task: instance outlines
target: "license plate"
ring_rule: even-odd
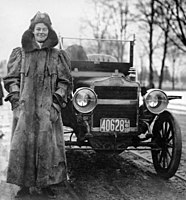
[[[104,118],[100,119],[100,131],[103,132],[122,132],[127,133],[125,132],[130,132],[130,120],[125,118]]]

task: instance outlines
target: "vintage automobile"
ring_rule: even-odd
[[[182,148],[181,131],[177,121],[171,112],[167,108],[169,101],[173,99],[182,98],[179,96],[167,96],[163,90],[157,89],[151,89],[147,90],[141,86],[136,77],[136,71],[133,65],[133,49],[135,40],[128,41],[108,40],[102,40],[67,38],[61,38],[61,47],[67,51],[71,59],[71,72],[73,77],[74,89],[71,99],[62,113],[63,122],[65,126],[70,127],[67,132],[71,132],[69,138],[66,142],[66,146],[82,148],[89,147],[97,152],[104,151],[102,152],[118,153],[130,149],[136,150],[143,149],[150,150],[152,155],[153,164],[157,174],[164,178],[170,178],[175,174],[179,166]]]

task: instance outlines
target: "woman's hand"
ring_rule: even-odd
[[[59,113],[59,112],[54,105],[52,105],[50,111],[50,119],[52,122],[56,122],[58,120],[59,116],[58,117]]]
[[[19,106],[19,92],[13,92],[7,96],[5,100],[6,101],[10,101],[12,107],[12,111],[13,110]]]

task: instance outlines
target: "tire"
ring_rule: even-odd
[[[166,111],[165,111],[159,115],[156,120],[153,127],[153,135],[152,142],[156,142],[154,143],[162,150],[153,150],[151,151],[152,155],[153,164],[156,171],[159,176],[163,178],[168,179],[172,177],[176,172],[178,168],[180,163],[182,150],[182,146],[181,131],[177,121],[176,120],[170,112]]]

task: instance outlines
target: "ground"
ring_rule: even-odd
[[[67,153],[69,174],[72,181],[70,185],[55,187],[54,188],[58,194],[57,200],[71,200],[75,199],[84,200],[141,200],[139,199],[148,200],[179,200],[186,199],[186,183],[174,178],[168,180],[164,180],[158,177],[153,170],[152,166],[148,163],[137,162],[139,158],[137,158],[129,152],[122,153],[121,156],[115,155],[96,154],[94,151],[68,151]],[[7,184],[3,181],[1,183],[0,200],[7,200],[14,199],[13,197],[18,188]],[[26,196],[21,200],[43,200],[48,199],[44,196]]]

